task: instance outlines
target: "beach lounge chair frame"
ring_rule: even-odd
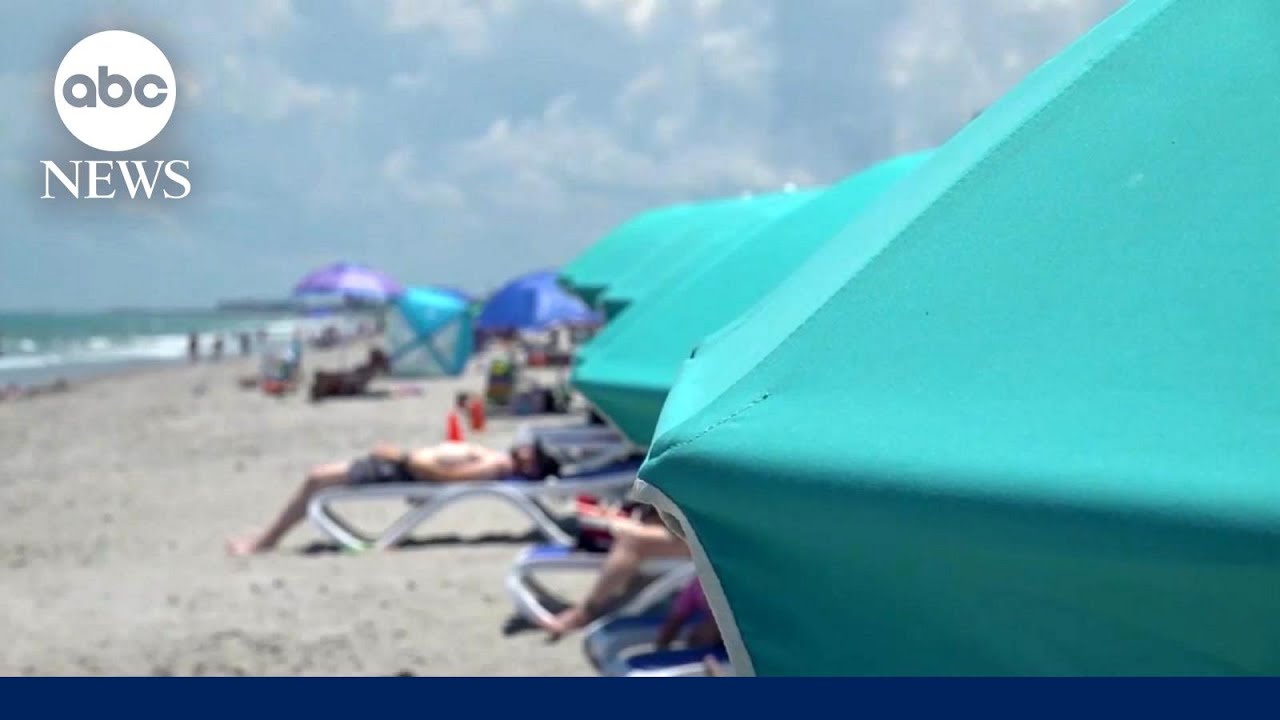
[[[447,484],[419,482],[337,487],[324,490],[314,495],[308,504],[307,515],[314,525],[344,548],[352,550],[386,549],[402,541],[416,528],[442,509],[459,502],[479,498],[503,500],[528,517],[549,542],[566,546],[576,543],[576,534],[562,524],[543,502],[581,494],[609,497],[626,495],[632,485],[639,462],[618,459],[617,455],[609,454],[592,466],[564,476],[537,481],[509,480]],[[383,501],[401,499],[410,503],[409,509],[383,531],[373,536],[364,535],[341,517],[334,507],[339,502]]]
[[[506,588],[519,614],[532,623],[546,622],[554,617],[555,613],[545,606],[542,599],[546,594],[534,576],[541,572],[570,571],[599,572],[607,554],[554,546],[541,545],[527,548],[517,556],[504,582]],[[642,574],[652,579],[603,618],[597,619],[588,629],[618,616],[639,614],[653,609],[683,589],[696,576],[692,560],[684,558],[659,558],[646,561],[641,567]]]
[[[586,445],[602,445],[615,446],[629,444],[620,432],[610,426],[604,425],[573,424],[569,425],[545,427],[534,430],[534,435],[538,440],[561,444]]]
[[[707,677],[707,673],[703,658],[708,655],[712,655],[723,665],[727,662],[728,656],[723,650],[695,650],[657,651],[620,658],[616,664],[604,669],[604,675],[612,677],[617,676],[635,678]]]
[[[722,663],[727,662],[727,655],[722,648],[694,648],[658,650],[653,647],[656,637],[665,620],[664,613],[648,612],[642,615],[619,617],[593,624],[585,634],[583,644],[585,655],[602,675],[613,677],[706,677],[706,669],[702,661],[705,656],[712,655]]]
[[[640,449],[635,447],[615,429],[605,426],[577,425],[559,426],[534,430],[534,437],[541,447],[554,457],[563,462],[576,462],[584,458],[593,458],[607,454],[618,457],[641,453]]]

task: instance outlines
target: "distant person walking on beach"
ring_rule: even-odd
[[[268,551],[275,547],[288,531],[304,518],[311,497],[327,488],[343,485],[367,485],[383,483],[418,482],[449,483],[496,480],[515,474],[535,481],[558,474],[560,464],[533,443],[521,443],[504,452],[465,442],[448,442],[435,446],[409,451],[386,445],[377,446],[366,456],[353,460],[314,467],[286,506],[263,532],[227,541],[227,551],[233,555],[247,555]]]
[[[197,332],[193,331],[188,334],[188,355],[190,362],[194,363],[199,361],[199,336]]]
[[[215,336],[212,348],[212,359],[216,361],[222,359],[224,351],[224,337],[220,334]]]
[[[248,332],[242,330],[238,335],[239,348],[241,357],[249,357],[251,354],[251,338]]]

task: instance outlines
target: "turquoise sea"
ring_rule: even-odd
[[[208,353],[216,335],[225,337],[225,352],[230,355],[238,354],[237,333],[263,330],[274,336],[291,333],[296,320],[289,316],[264,313],[208,311],[122,311],[63,313],[31,312],[0,312],[0,388],[10,384],[24,385],[49,382],[60,378],[73,380],[143,365],[170,363],[186,360],[188,335],[192,331],[200,334],[202,353]]]

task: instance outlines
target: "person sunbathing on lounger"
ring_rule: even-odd
[[[515,444],[509,452],[502,452],[466,442],[452,442],[410,451],[387,445],[378,445],[366,456],[349,461],[317,466],[308,473],[304,482],[278,516],[263,532],[229,540],[226,548],[232,555],[247,555],[267,551],[275,547],[288,531],[304,518],[308,502],[317,492],[339,485],[362,485],[382,483],[421,482],[447,483],[498,480],[512,475],[531,480],[541,480],[559,473],[560,465],[533,441]]]
[[[643,564],[649,559],[690,557],[690,552],[685,542],[670,531],[662,522],[655,511],[649,511],[637,520],[629,518],[614,518],[610,525],[612,543],[598,577],[585,599],[579,604],[569,608],[549,620],[540,623],[551,639],[555,640],[568,633],[586,626],[606,612],[608,608],[638,575]]]
[[[318,401],[331,397],[353,397],[365,394],[371,381],[378,375],[390,372],[391,367],[390,358],[381,349],[372,348],[365,363],[350,370],[337,372],[329,371],[315,371],[309,395],[313,401]]]

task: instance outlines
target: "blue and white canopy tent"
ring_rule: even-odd
[[[468,303],[452,292],[424,287],[415,287],[407,289],[397,297],[387,320],[386,339],[392,364],[392,374],[403,377],[456,376],[464,370],[473,348],[472,320]]]

